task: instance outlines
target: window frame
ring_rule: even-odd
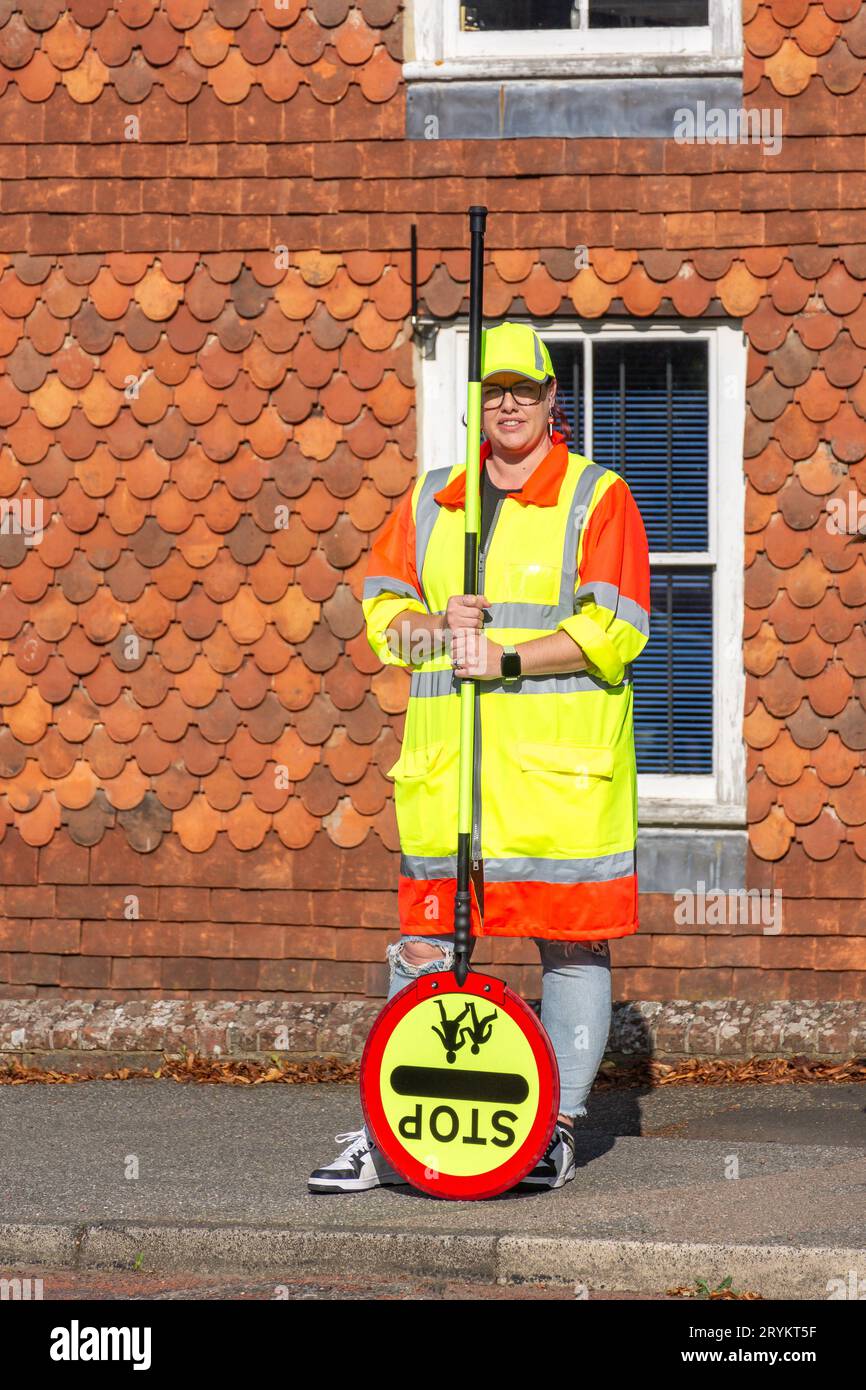
[[[550,343],[584,341],[585,445],[592,453],[592,342],[616,341],[706,341],[709,383],[708,462],[708,549],[704,552],[651,552],[651,567],[668,569],[697,563],[710,569],[713,576],[713,774],[638,774],[639,818],[643,824],[738,826],[746,825],[746,766],[743,727],[745,692],[743,637],[745,541],[745,476],[743,460],[747,342],[739,322],[729,319],[702,321],[676,319],[654,322],[558,318],[554,320],[532,319],[532,326]],[[438,326],[434,356],[416,356],[419,418],[419,472],[453,463],[465,457],[464,396],[468,370],[468,321],[460,320]],[[443,434],[442,420],[450,415],[454,425],[450,434]],[[722,515],[734,524],[722,525]]]
[[[459,0],[408,0],[406,14],[407,60],[402,67],[405,81],[514,78],[559,78],[638,74],[653,76],[706,73],[741,73],[743,68],[743,38],[741,0],[709,0],[709,24],[705,26],[637,29],[598,29],[462,32],[459,28]]]

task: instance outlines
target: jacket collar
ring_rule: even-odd
[[[568,448],[563,436],[555,430],[552,436],[553,446],[525,482],[520,490],[510,492],[506,495],[518,501],[523,505],[553,506],[557,503],[560,489],[568,464]],[[465,505],[465,491],[466,469],[464,468],[442,489],[434,495],[434,500],[441,505],[463,509]],[[480,466],[483,473],[486,461],[493,448],[488,440],[481,445]]]

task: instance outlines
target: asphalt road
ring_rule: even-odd
[[[357,1279],[389,1288],[395,1279],[478,1281],[489,1287],[502,1277],[614,1290],[658,1292],[705,1277],[716,1283],[727,1275],[765,1297],[827,1297],[830,1280],[866,1279],[863,1232],[866,1209],[866,1087],[857,1085],[671,1086],[651,1090],[613,1090],[590,1097],[590,1115],[577,1131],[578,1170],[574,1180],[558,1192],[510,1192],[486,1202],[441,1202],[404,1185],[353,1195],[310,1195],[305,1185],[309,1170],[337,1154],[334,1134],[360,1126],[360,1113],[355,1085],[212,1085],[140,1081],[0,1086],[0,1259],[49,1266],[140,1268],[149,1274],[196,1273],[311,1281],[313,1285]]]

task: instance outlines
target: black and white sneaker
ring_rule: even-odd
[[[544,1154],[536,1165],[520,1182],[519,1186],[557,1189],[575,1177],[576,1168],[573,1131],[569,1127],[557,1121],[549,1144]]]
[[[337,1142],[348,1141],[347,1147],[334,1161],[313,1171],[308,1180],[308,1191],[313,1192],[358,1192],[384,1185],[406,1184],[406,1180],[392,1168],[364,1126],[361,1130],[335,1135]]]

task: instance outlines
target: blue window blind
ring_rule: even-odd
[[[650,639],[634,667],[635,694],[634,707],[635,746],[638,770],[647,773],[710,774],[713,769],[713,621],[712,576],[709,571],[653,568],[651,579]]]
[[[708,351],[706,341],[680,342],[649,340],[642,342],[593,342],[593,417],[591,453],[594,460],[619,472],[627,480],[644,518],[651,552],[706,552],[709,528],[708,495],[709,427]],[[635,740],[638,771],[647,773],[706,775],[713,772],[713,581],[711,565],[670,566],[659,563],[652,568],[650,638],[635,667]],[[586,400],[582,344],[548,344],[557,378],[557,399],[566,411],[572,430],[571,451],[584,452]]]
[[[593,456],[595,461],[617,470],[626,479],[641,509],[651,550],[674,551],[704,551],[708,541],[708,385],[706,341],[691,343],[660,342],[595,344],[593,366]]]

